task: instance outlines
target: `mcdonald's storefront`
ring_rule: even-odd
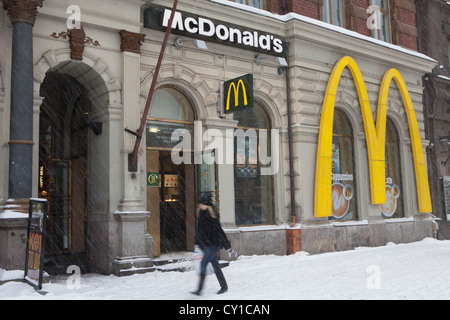
[[[58,217],[50,209],[49,218],[54,229],[49,242],[55,255],[84,257],[90,271],[121,274],[128,269],[151,268],[153,259],[167,253],[194,250],[197,199],[202,192],[210,191],[224,229],[238,254],[284,254],[302,250],[312,254],[419,240],[436,234],[426,172],[422,77],[433,69],[435,61],[423,55],[311,21],[296,15],[280,16],[228,5],[220,1],[202,1],[180,0],[150,108],[135,171],[128,167],[128,154],[132,152],[140,119],[152,82],[172,1],[158,0],[145,5],[135,2],[126,9],[126,18],[111,21],[110,16],[122,17],[125,13],[109,7],[107,16],[86,4],[85,33],[100,42],[101,46],[86,45],[82,61],[76,61],[66,39],[47,35],[66,29],[65,24],[55,18],[60,7],[52,0],[45,4],[34,28],[34,122],[33,184],[31,196],[52,199],[52,192],[67,197],[65,217]],[[0,154],[0,199],[8,199],[8,153],[4,147]],[[9,96],[0,93],[0,123],[9,124]],[[12,251],[10,238],[0,250]],[[6,141],[9,134],[5,125],[0,137]],[[1,68],[9,55],[6,51],[0,58]],[[5,89],[11,82],[3,77]],[[0,232],[6,220],[0,219]],[[1,74],[12,75],[9,69]],[[71,113],[63,112],[70,105]]]
[[[387,243],[411,242],[435,235],[424,154],[428,143],[424,138],[422,76],[435,67],[435,61],[423,55],[350,35],[296,18],[286,21],[258,15],[241,9],[205,4],[205,8],[190,11],[185,7],[176,12],[173,25],[173,45],[163,67],[159,90],[176,92],[184,102],[174,109],[174,117],[152,115],[159,106],[152,104],[150,119],[160,124],[168,119],[203,137],[203,148],[211,141],[217,142],[214,164],[198,163],[184,164],[185,190],[180,197],[186,204],[183,214],[181,247],[192,245],[195,200],[201,191],[211,191],[223,225],[234,247],[242,254],[284,254],[298,250],[314,253],[351,249],[360,246],[379,246]],[[248,146],[240,148],[235,135],[231,137],[225,132],[239,129],[256,131],[259,151],[262,131],[270,132],[272,160],[277,151],[279,163],[271,175],[262,175],[261,153],[252,154]],[[159,216],[161,229],[148,231],[160,246],[154,246],[155,252],[171,250],[164,246],[163,221],[167,215],[150,200],[167,194],[156,187],[147,187],[148,210],[152,212],[151,221]],[[145,21],[147,38],[162,38],[161,24],[167,26],[170,9],[149,7]],[[161,173],[166,162],[161,160],[167,149],[151,144],[159,138],[147,136],[147,171]],[[148,88],[145,75],[151,74],[150,55],[155,55],[157,47],[151,41],[143,45],[144,54],[142,58],[143,87]],[[252,74],[253,97],[247,96],[243,79],[242,74]],[[252,100],[253,107],[233,108],[234,99],[242,101]],[[277,63],[277,57],[286,57],[290,74],[286,77],[286,67]],[[234,158],[232,163],[220,162],[222,152]],[[207,42],[207,50],[197,48],[197,39]],[[159,158],[159,167],[154,167],[148,160]],[[160,100],[160,104],[167,113],[167,100]],[[219,147],[233,144],[230,139],[234,140],[234,150]],[[229,10],[231,15],[221,15],[220,8]],[[160,176],[159,183],[167,184],[166,177]],[[264,51],[256,42],[265,45],[269,50]],[[261,30],[261,19],[267,22]],[[254,39],[245,42],[244,35]],[[188,104],[190,117],[185,117]],[[158,130],[150,125],[149,132]]]

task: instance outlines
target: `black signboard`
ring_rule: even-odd
[[[147,129],[146,131],[147,139],[147,147],[170,150],[177,146],[181,140],[190,146],[193,146],[193,142],[194,132],[193,134],[194,127],[192,124],[182,123],[167,122],[157,121],[153,121],[149,120],[146,125]],[[172,139],[173,134],[177,130],[179,130],[179,138]],[[190,136],[190,141],[184,141],[184,139],[188,139]]]
[[[251,108],[253,107],[253,74],[247,74],[240,77],[224,82],[223,99],[224,113],[232,113],[236,111]]]
[[[27,236],[26,252],[25,263],[24,280],[31,285],[37,290],[42,290],[42,285],[45,248],[46,228],[47,224],[48,202],[44,199],[30,199]]]
[[[281,57],[286,57],[288,50],[288,44],[281,36],[264,32],[263,31],[251,29],[243,26],[237,26],[232,23],[221,21],[187,12],[177,10],[175,14],[171,30],[173,34],[190,37],[196,39],[218,43],[225,45]],[[150,8],[147,8],[144,12],[144,27],[160,31],[165,31],[168,25],[168,21],[171,14],[171,10],[167,8],[154,5]]]

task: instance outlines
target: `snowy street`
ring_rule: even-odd
[[[302,252],[289,256],[242,256],[223,269],[229,286],[229,291],[221,295],[215,295],[219,287],[214,275],[207,277],[203,295],[199,297],[189,294],[197,286],[197,277],[194,271],[182,272],[155,272],[124,277],[104,276],[94,274],[82,275],[77,289],[76,282],[68,280],[69,275],[53,278],[42,286],[47,295],[41,295],[25,283],[9,282],[0,286],[0,299],[88,300],[103,299],[199,300],[269,300],[328,299],[332,300],[397,299],[450,299],[450,274],[447,270],[450,263],[450,241],[440,241],[428,238],[419,242],[408,244],[397,244],[390,243],[386,246],[375,248],[361,248],[351,251],[313,255]],[[4,270],[0,270],[0,277],[4,274]]]

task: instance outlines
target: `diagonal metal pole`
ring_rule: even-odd
[[[154,73],[153,80],[150,88],[145,107],[140,126],[137,133],[137,137],[135,143],[133,151],[129,156],[129,163],[128,170],[131,172],[137,172],[137,156],[146,123],[149,110],[152,100],[156,85],[157,80],[160,70],[164,54],[167,44],[168,40],[171,30],[176,8],[179,0],[175,0],[173,6],[168,26],[166,30],[159,57]]]

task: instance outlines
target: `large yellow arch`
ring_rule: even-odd
[[[432,212],[432,208],[429,185],[426,165],[422,142],[418,125],[416,115],[412,101],[405,83],[397,69],[391,69],[386,72],[383,78],[380,90],[378,110],[383,109],[383,118],[379,120],[377,119],[377,125],[381,122],[384,126],[383,136],[385,135],[387,103],[390,86],[393,79],[399,88],[406,111],[409,125],[410,134],[415,170],[416,184],[418,199],[419,212],[423,213]]]
[[[387,101],[391,82],[393,78],[399,87],[406,110],[408,119],[413,150],[419,206],[419,212],[431,212],[431,203],[426,168],[420,135],[414,110],[408,90],[399,72],[393,68],[386,73],[381,84],[376,126],[374,122],[367,91],[361,71],[352,57],[347,56],[340,59],[334,68],[327,86],[323,104],[320,126],[316,165],[315,190],[315,199],[314,208],[316,217],[327,217],[332,215],[331,193],[332,141],[334,112],[337,89],[344,69],[348,68],[352,75],[356,86],[361,107],[367,144],[370,176],[371,196],[373,204],[382,204],[386,202],[385,183],[385,148]]]

